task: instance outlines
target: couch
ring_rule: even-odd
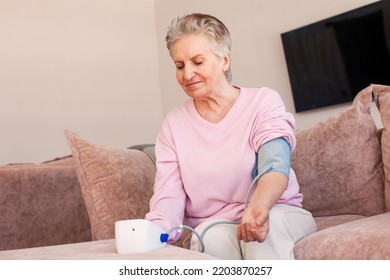
[[[296,132],[297,145],[292,155],[292,165],[297,175],[304,198],[304,207],[312,213],[317,223],[318,231],[298,241],[294,249],[296,259],[390,259],[390,86],[370,85],[359,93],[347,109],[323,121]],[[8,250],[110,239],[115,238],[114,225],[116,220],[142,218],[148,210],[148,202],[152,194],[156,168],[153,143],[121,148],[104,146],[85,140],[72,131],[66,130],[65,135],[71,151],[69,155],[38,164],[11,164],[0,167],[0,250]],[[383,126],[378,128],[371,117],[370,108],[373,100],[379,110]]]

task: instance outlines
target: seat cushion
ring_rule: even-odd
[[[379,215],[368,217],[345,223],[335,226],[326,228],[306,237],[298,242],[294,248],[295,259],[318,260],[365,260],[369,259],[374,260],[379,260],[390,259],[390,213],[384,213]]]
[[[360,219],[365,218],[365,216],[359,215],[337,215],[335,216],[330,216],[316,217],[314,218],[317,226],[317,231],[318,231],[331,227],[349,222]]]

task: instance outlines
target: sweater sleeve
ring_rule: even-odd
[[[292,151],[295,147],[296,143],[295,134],[294,136],[295,122],[294,118],[291,113],[286,112],[284,104],[280,96],[276,91],[267,88],[265,92],[261,96],[257,112],[256,119],[254,123],[252,134],[252,145],[257,152],[260,146],[271,140],[278,138],[284,138],[290,145]]]
[[[174,142],[168,121],[165,120],[158,135],[156,142],[156,159],[157,171],[156,175],[153,195],[150,202],[150,212],[146,214],[145,218],[157,224],[164,230],[169,230],[170,228],[182,225],[183,221],[186,198],[186,194],[183,187],[177,155],[175,149]]]

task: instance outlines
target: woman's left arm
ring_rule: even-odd
[[[268,172],[261,176],[258,182],[255,190],[247,208],[245,210],[240,224],[237,230],[238,239],[247,242],[255,241],[260,242],[264,242],[269,230],[269,212],[273,206],[281,196],[286,189],[288,183],[288,179],[284,173],[278,172]]]
[[[247,207],[244,212],[241,223],[238,228],[238,238],[246,242],[255,241],[261,242],[264,241],[269,230],[269,212],[273,206],[281,197],[285,190],[287,189],[290,172],[290,168],[291,148],[289,143],[283,138],[276,138],[262,145],[259,149],[257,156],[257,167],[255,165],[254,180],[259,177],[256,188]]]
[[[259,107],[258,119],[256,122],[252,142],[255,149],[258,149],[257,172],[259,177],[256,188],[243,215],[242,220],[237,230],[238,239],[247,242],[255,241],[262,242],[264,241],[269,231],[269,212],[276,202],[280,199],[287,188],[289,183],[291,152],[295,146],[295,138],[294,133],[295,121],[292,115],[286,112],[284,104],[279,94],[275,91],[271,90],[267,90],[268,95],[262,99],[264,105]]]

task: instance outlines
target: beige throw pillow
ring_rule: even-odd
[[[124,149],[102,146],[94,144],[82,139],[73,132],[66,130],[65,134],[73,156],[83,195],[86,205],[91,224],[92,240],[110,239],[115,237],[115,224],[116,220],[143,218],[148,211],[149,207],[149,200],[152,195],[155,176],[155,166],[153,162],[147,154],[141,151],[132,149]]]
[[[296,173],[304,197],[303,206],[315,216],[321,216],[347,214],[355,214],[368,216],[385,212],[383,172],[380,143],[377,134],[377,128],[370,114],[370,107],[372,100],[372,85],[360,92],[355,98],[352,105],[348,109],[325,120],[296,133],[297,145],[292,155],[292,166]]]
[[[390,86],[380,85],[373,85],[372,88],[375,100],[378,108],[380,112],[381,119],[383,126],[383,130],[381,138],[382,156],[384,165],[385,181],[385,191],[386,207],[387,211],[390,211]]]

